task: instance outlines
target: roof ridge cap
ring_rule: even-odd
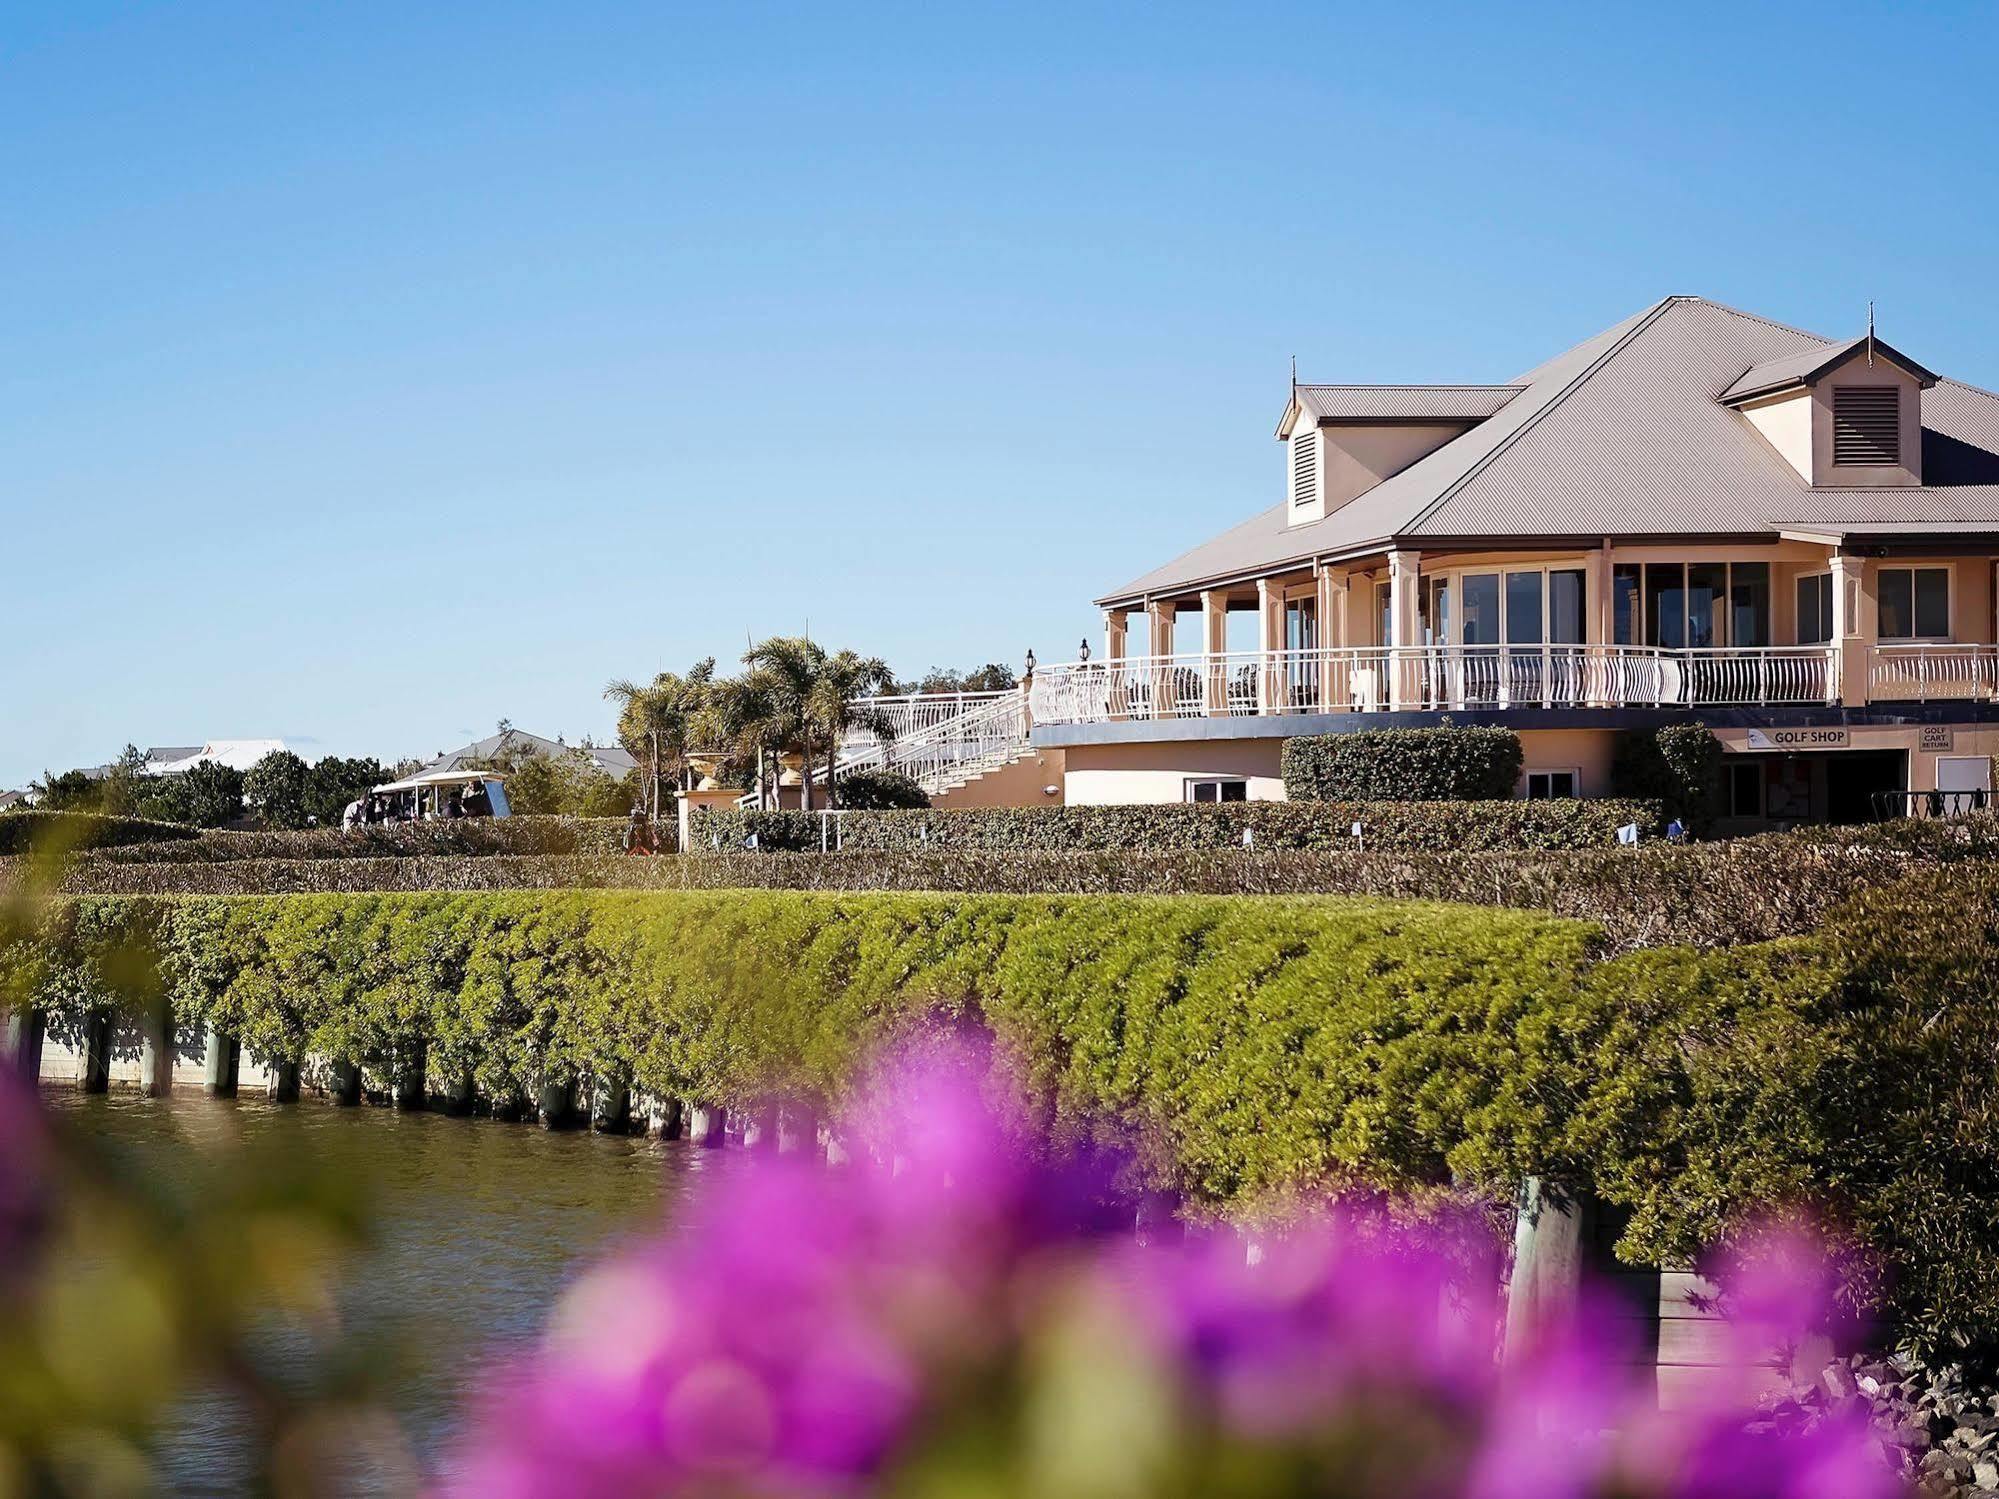
[[[1682,296],[1667,296],[1644,311],[1630,328],[1569,381],[1514,431],[1449,484],[1402,526],[1396,529],[1396,534],[1414,530],[1433,515],[1475,477],[1507,451],[1642,333],[1654,325],[1667,309],[1679,302],[1702,299]]]
[[[1696,296],[1688,296],[1674,300],[1700,301],[1719,310],[1771,328],[1815,340],[1829,347],[1842,341],[1835,339],[1708,298]]]

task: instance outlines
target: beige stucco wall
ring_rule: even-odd
[[[970,808],[1056,806],[1064,803],[1065,750],[1048,748],[1026,756],[962,786],[933,795],[931,805],[941,808]],[[1050,795],[1046,788],[1055,787],[1055,794]]]
[[[1921,484],[1921,389],[1915,377],[1878,355],[1870,366],[1864,351],[1859,351],[1820,378],[1809,392],[1813,407],[1812,482],[1817,487],[1897,487]],[[1894,386],[1900,393],[1902,464],[1882,467],[1843,467],[1834,464],[1832,406],[1834,389],[1846,386]]]
[[[1615,731],[1584,729],[1538,730],[1521,730],[1523,772],[1546,770],[1576,770],[1579,774],[1578,793],[1586,798],[1611,795],[1610,769],[1615,741]]]
[[[1370,489],[1467,430],[1469,423],[1370,423],[1321,426],[1324,503],[1328,513]]]
[[[1185,801],[1185,782],[1189,777],[1240,776],[1248,781],[1247,794],[1251,800],[1283,800],[1279,766],[1282,740],[1273,738],[1109,744],[1068,747],[1066,758],[1065,795],[1071,805],[1108,805],[1177,803]]]
[[[1755,428],[1786,461],[1809,483],[1813,470],[1813,403],[1807,391],[1799,390],[1764,404],[1745,407],[1744,414]]]

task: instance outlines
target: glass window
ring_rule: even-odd
[[[1687,566],[1686,595],[1688,614],[1687,645],[1698,650],[1726,645],[1726,613],[1728,594],[1728,566],[1723,563],[1694,563]]]
[[[1558,570],[1548,573],[1548,639],[1555,644],[1581,644],[1586,640],[1585,621],[1586,582],[1583,570]]]
[[[1247,783],[1245,779],[1208,779],[1204,780],[1191,780],[1186,783],[1186,796],[1188,801],[1198,803],[1246,802]]]
[[[1500,643],[1499,576],[1495,573],[1468,574],[1462,579],[1463,641],[1465,645],[1496,645]]]
[[[1910,568],[1879,568],[1876,580],[1879,634],[1883,639],[1942,638],[1949,636],[1949,570],[1942,567]]]
[[[1292,651],[1307,651],[1315,649],[1317,644],[1316,600],[1293,600],[1287,604],[1285,613],[1286,649]]]
[[[1763,766],[1761,761],[1735,761],[1729,768],[1729,816],[1741,818],[1760,818],[1763,814]]]
[[[1549,799],[1572,799],[1577,795],[1576,774],[1573,770],[1557,771],[1529,771],[1526,775],[1526,792],[1528,800]]]
[[[1832,639],[1832,581],[1830,573],[1801,576],[1796,581],[1797,618],[1796,625],[1798,643],[1803,644],[1825,643]]]
[[[1730,570],[1729,644],[1740,647],[1762,647],[1770,644],[1770,572],[1769,563],[1732,563]]]
[[[1392,594],[1390,585],[1384,581],[1375,585],[1378,626],[1377,644],[1385,646],[1393,644]]]
[[[1535,571],[1509,572],[1506,576],[1506,643],[1511,644],[1540,644],[1544,638],[1543,599],[1543,572]]]
[[[1640,566],[1636,564],[1614,564],[1612,580],[1614,645],[1637,645],[1641,634],[1642,612],[1640,597]]]
[[[1680,564],[1646,564],[1644,571],[1644,591],[1647,626],[1647,644],[1672,649],[1685,648],[1687,619],[1684,566]]]
[[[1424,605],[1424,643],[1431,645],[1447,645],[1453,643],[1451,628],[1450,589],[1449,579],[1442,577],[1426,578],[1423,593]]]
[[[1950,635],[1948,570],[1943,568],[1921,568],[1915,570],[1914,605],[1915,632],[1917,636],[1927,638],[1942,638]]]

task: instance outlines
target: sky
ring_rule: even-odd
[[[883,656],[900,671],[1067,659],[1101,624],[1090,600],[1282,497],[1279,418],[1289,379],[1363,382],[1501,381],[1666,294],[1697,293],[1830,335],[1859,333],[1871,298],[1885,339],[1953,378],[1999,387],[1999,122],[1990,82],[1999,8],[1975,6],[944,5],[150,4],[0,5],[0,789],[139,745],[282,736],[303,754],[428,755],[512,723],[569,740],[610,734],[607,681],[739,656],[749,638],[789,632]]]

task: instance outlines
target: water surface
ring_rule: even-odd
[[[186,1174],[197,1153],[228,1137],[272,1146],[370,1179],[379,1211],[376,1244],[349,1267],[340,1296],[342,1314],[357,1332],[399,1334],[418,1351],[416,1361],[394,1383],[389,1397],[425,1469],[431,1474],[456,1433],[465,1396],[483,1368],[522,1352],[537,1334],[556,1296],[571,1274],[630,1233],[656,1224],[736,1155],[639,1137],[545,1132],[532,1126],[375,1108],[341,1109],[311,1102],[282,1107],[259,1100],[217,1101],[192,1092],[157,1101],[131,1092],[92,1096],[50,1087],[44,1100],[80,1128],[132,1150],[144,1170]],[[187,1400],[175,1413],[163,1445],[163,1465],[176,1493],[229,1496],[247,1492],[242,1423],[231,1402],[216,1394]]]

